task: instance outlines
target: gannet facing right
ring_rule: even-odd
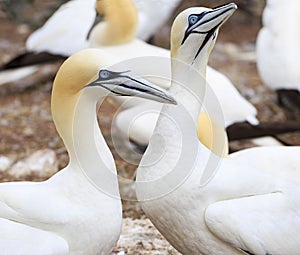
[[[122,219],[122,210],[118,186],[117,173],[112,155],[99,129],[96,114],[97,102],[102,99],[110,92],[117,96],[136,96],[161,102],[176,103],[171,96],[158,87],[153,86],[144,80],[135,78],[129,73],[118,73],[101,69],[101,55],[97,49],[91,49],[78,52],[65,61],[58,72],[54,82],[51,102],[53,119],[58,132],[62,138],[69,154],[70,161],[68,166],[46,181],[37,183],[29,182],[0,183],[0,246],[1,254],[18,255],[28,254],[33,255],[106,255],[110,254],[120,235]]]
[[[300,246],[298,238],[300,234],[300,147],[263,147],[244,150],[222,159],[215,155],[198,141],[196,130],[199,113],[201,109],[201,101],[195,96],[203,92],[206,86],[205,77],[208,58],[216,39],[219,27],[230,17],[237,7],[234,3],[212,9],[206,8],[191,8],[184,11],[175,19],[171,32],[172,82],[169,92],[176,98],[178,106],[164,105],[153,135],[137,171],[137,196],[147,216],[167,240],[180,252],[185,255],[195,254],[208,255],[239,255],[246,254],[265,255],[278,254],[282,255],[299,254]],[[200,75],[194,71],[200,69]],[[181,62],[188,63],[186,67]],[[199,83],[198,77],[203,77]]]

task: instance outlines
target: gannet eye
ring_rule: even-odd
[[[193,25],[198,22],[199,18],[198,16],[194,15],[190,15],[188,19],[190,25]]]
[[[110,74],[111,73],[107,70],[101,70],[99,73],[99,77],[103,79],[105,79],[109,78]]]

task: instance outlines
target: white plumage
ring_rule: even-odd
[[[257,125],[258,121],[256,118],[257,111],[255,107],[244,98],[240,94],[236,88],[226,76],[212,68],[208,66],[207,71],[207,81],[215,97],[217,97],[219,106],[221,107],[224,120],[225,127],[227,127],[234,123],[246,121],[253,125]],[[152,135],[162,106],[153,102],[141,103],[131,107],[127,107],[116,116],[115,123],[117,127],[133,141],[140,145],[145,146],[148,144],[149,140]],[[204,97],[204,105],[211,105],[213,109],[214,107],[209,101],[211,97],[211,94]],[[168,83],[158,85],[168,88],[171,85]],[[162,77],[171,76],[167,73],[161,73]]]
[[[88,47],[87,35],[89,30],[93,24],[96,16],[95,5],[95,0],[71,0],[60,7],[47,21],[42,27],[38,29],[29,36],[26,42],[26,48],[28,51],[39,52],[45,51],[54,54],[69,56],[80,50],[84,49]]]
[[[88,47],[89,45],[87,38],[88,33],[93,24],[96,14],[95,8],[96,0],[72,0],[64,4],[51,16],[44,25],[29,36],[26,43],[27,50],[35,52],[40,52],[45,51],[54,54],[69,56],[80,50]],[[165,1],[159,0],[134,0],[139,14],[139,23],[137,33],[137,37],[147,41],[167,19],[180,1],[180,0]]]
[[[97,73],[97,52],[82,52],[68,59],[62,66],[56,77],[53,87],[52,102],[52,111],[55,124],[66,146],[70,159],[68,166],[44,182],[17,182],[0,184],[0,246],[1,254],[64,255],[82,255],[109,254],[118,240],[121,228],[122,218],[122,211],[118,188],[116,170],[113,158],[98,127],[96,111],[97,96],[102,97],[99,93],[84,88]],[[109,182],[108,189],[108,194],[99,188],[99,177],[104,180],[108,178]],[[74,87],[78,89],[76,93],[70,93]],[[107,171],[115,174],[107,177]],[[81,58],[84,58],[84,66],[82,66]],[[89,164],[84,163],[87,158]],[[82,127],[86,125],[83,133]]]
[[[283,1],[277,0],[267,0],[267,4],[263,13],[263,28],[261,29],[257,38],[257,65],[259,73],[262,79],[267,86],[274,90],[283,89],[293,89],[300,90],[300,67],[299,63],[300,55],[300,30],[299,26],[300,18],[300,2],[296,0]]]
[[[174,247],[183,254],[222,255],[227,254],[234,255],[251,254],[260,255],[275,254],[286,255],[299,253],[300,246],[297,238],[300,233],[300,163],[299,159],[300,147],[264,147],[245,150],[232,154],[224,159],[215,155],[198,141],[195,130],[201,105],[195,96],[204,92],[205,80],[199,85],[198,74],[192,71],[192,67],[202,70],[203,77],[209,54],[214,44],[214,38],[212,34],[206,42],[207,31],[218,28],[233,12],[235,5],[230,4],[213,10],[205,8],[191,8],[181,13],[176,19],[173,25],[171,39],[173,43],[171,48],[174,57],[172,69],[172,77],[175,81],[184,83],[193,93],[173,81],[169,91],[177,98],[178,106],[164,106],[149,144],[137,172],[137,196],[146,214],[155,226]],[[190,68],[180,68],[177,60],[190,64]],[[194,58],[200,44],[201,48],[199,56]],[[185,34],[189,37],[182,43]],[[193,18],[191,24],[191,18],[196,16],[202,19]]]
[[[139,21],[137,33],[137,37],[145,41],[149,40],[160,28],[168,19],[177,6],[182,0],[134,0],[135,3],[138,10],[139,17]]]
[[[113,157],[99,129],[97,118],[97,102],[107,96],[108,91],[112,91],[119,95],[133,96],[139,91],[138,96],[144,98],[160,102],[175,103],[174,99],[167,93],[158,87],[154,87],[140,79],[136,79],[128,73],[124,76],[101,69],[100,61],[102,56],[97,49],[87,49],[73,55],[65,61],[58,72],[53,85],[51,106],[53,118],[58,132],[63,140],[69,155],[70,161],[66,167],[46,181],[37,183],[31,182],[0,183],[0,245],[1,255],[39,255],[106,255],[110,254],[120,235],[122,220],[122,209],[118,186],[118,179]]]

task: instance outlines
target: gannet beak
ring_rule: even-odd
[[[189,36],[190,34],[197,33],[202,34],[206,34],[208,35],[207,39],[215,34],[216,30],[232,15],[237,8],[237,4],[232,3],[217,7],[208,11],[203,12],[200,14],[193,14],[189,16],[189,26],[185,33],[183,40],[181,44],[185,44],[184,43]]]
[[[103,69],[99,71],[99,76],[96,80],[91,83],[87,85],[87,87],[96,86],[100,86],[110,91],[116,95],[123,96],[135,96],[163,103],[177,104],[176,100],[166,91],[158,86],[155,85],[146,80],[141,78],[134,75],[128,71],[124,72],[115,72]]]
[[[234,3],[230,3],[225,5],[217,7],[212,9],[212,11],[207,12],[204,16],[203,23],[209,23],[211,27],[214,27],[215,29],[219,28],[222,24],[226,22],[229,17],[234,13],[237,8],[237,5]]]

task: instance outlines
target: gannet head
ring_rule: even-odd
[[[52,114],[57,130],[64,141],[65,145],[69,148],[68,151],[71,151],[72,145],[72,131],[74,118],[77,104],[83,94],[88,100],[88,104],[96,106],[97,101],[102,97],[107,96],[111,91],[111,95],[122,96],[136,96],[164,103],[170,103],[175,104],[176,102],[169,93],[141,78],[135,78],[130,72],[123,72],[119,73],[100,69],[103,68],[103,51],[95,49],[86,49],[76,53],[67,59],[61,66],[55,78],[52,91],[51,104]]]
[[[196,64],[200,58],[203,63],[203,59],[208,60],[209,55],[214,45],[217,35],[219,27],[230,17],[237,8],[237,7],[233,2],[213,9],[201,7],[195,7],[187,9],[180,13],[176,18],[173,24],[171,32],[171,54],[172,58],[180,59],[182,61],[188,64]]]
[[[116,96],[136,96],[164,103],[175,103],[175,101],[169,93],[144,79],[136,77],[128,71],[126,72],[115,72],[107,70],[101,70],[102,51],[95,49],[85,49],[73,55],[65,61],[58,72],[54,82],[53,91],[53,100],[63,97],[68,98],[79,94],[84,90],[89,90],[91,95],[98,99],[105,96],[110,92]]]

